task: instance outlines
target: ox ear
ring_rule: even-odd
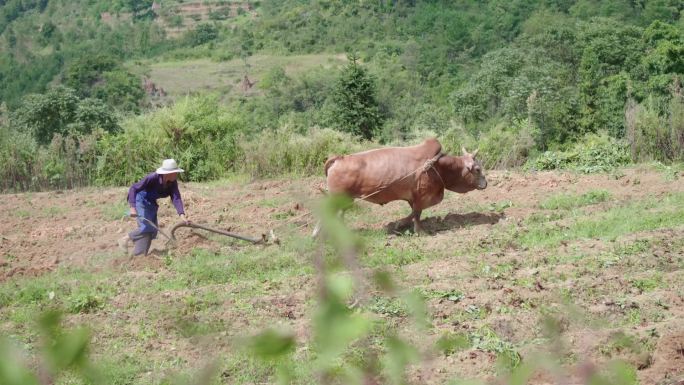
[[[464,156],[468,155],[468,153],[466,149],[464,149],[466,148],[462,146],[461,151],[462,149],[462,155]]]
[[[475,158],[479,150],[479,148],[477,149],[472,153],[472,157]]]

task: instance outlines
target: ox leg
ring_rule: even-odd
[[[412,212],[407,216],[394,222],[394,226],[389,230],[397,233],[401,232],[411,224],[413,219],[414,213],[412,207]],[[414,205],[410,202],[408,202],[411,207]]]
[[[395,223],[395,230],[399,230],[403,229],[411,224],[413,219],[413,212],[409,215],[399,220]]]
[[[424,233],[424,230],[420,222],[420,217],[422,213],[422,210],[413,209],[412,215],[414,227],[414,233],[417,234]]]

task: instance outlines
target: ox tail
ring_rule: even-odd
[[[329,168],[332,167],[332,166],[337,160],[342,158],[342,156],[336,155],[332,156],[330,156],[325,163],[325,174],[327,177]]]

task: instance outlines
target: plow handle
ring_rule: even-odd
[[[171,230],[171,238],[175,240],[175,232],[178,228],[183,227],[197,228],[211,232],[231,237],[249,242],[255,244],[266,244],[266,236],[264,235],[259,239],[248,237],[222,230],[213,228],[203,225],[191,222],[189,223],[180,222],[173,226]]]

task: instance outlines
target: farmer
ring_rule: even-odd
[[[189,222],[185,214],[182,200],[177,181],[178,174],[184,172],[178,166],[174,159],[164,159],[161,167],[130,187],[128,195],[128,202],[130,206],[130,213],[132,217],[137,217],[138,228],[119,240],[119,246],[127,253],[130,241],[135,244],[131,255],[135,256],[148,253],[152,240],[156,238],[158,231],[157,213],[158,209],[157,199],[161,198],[170,197],[173,204],[178,214],[185,223]]]

